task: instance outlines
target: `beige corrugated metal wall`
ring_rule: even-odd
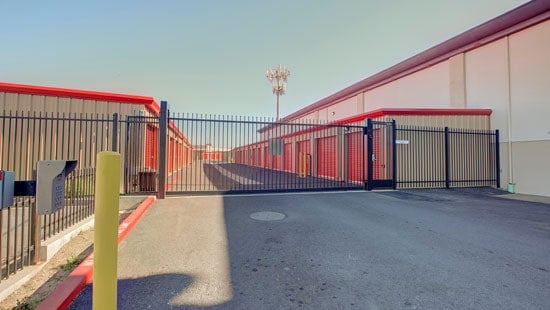
[[[464,136],[458,133],[453,133],[454,129],[467,130],[490,130],[490,115],[389,115],[377,119],[388,121],[395,119],[398,129],[396,139],[404,142],[397,145],[397,180],[400,182],[398,188],[439,187],[444,187],[445,173],[444,142],[445,135],[443,131],[444,127],[449,127],[451,132],[449,137],[450,147],[450,159],[453,164],[450,170],[450,179],[473,180],[489,180],[494,172],[494,168],[488,160],[494,149],[494,145],[491,146],[488,136],[480,135],[472,135]],[[479,182],[464,182],[460,184],[455,183],[452,187],[469,186],[478,186]],[[423,179],[427,182],[416,182]],[[441,182],[433,182],[433,180],[441,180]]]
[[[39,112],[69,113],[110,114],[117,113],[121,116],[130,115],[134,115],[140,111],[145,111],[144,106],[139,104],[131,104],[127,103],[102,101],[63,97],[36,95],[13,93],[0,92],[0,111],[12,111],[35,112],[38,114]]]
[[[109,149],[112,142],[112,130],[110,122],[99,122],[105,128],[98,128],[90,125],[90,121],[77,122],[67,121],[65,126],[47,129],[47,121],[43,121],[40,125],[30,120],[19,120],[17,125],[14,118],[11,124],[4,120],[4,128],[0,136],[0,155],[9,150],[9,154],[0,158],[1,169],[16,171],[16,180],[31,179],[38,160],[59,159],[75,159],[79,161],[78,168],[82,169],[95,166],[95,155],[98,151]],[[112,118],[114,113],[119,113],[119,120],[124,120],[126,116],[137,115],[150,115],[143,105],[126,103],[63,97],[0,92],[0,114],[8,115],[17,113],[21,116],[46,116],[54,118],[80,118],[85,119]],[[118,151],[124,160],[126,154],[123,144],[127,130],[124,123],[119,123],[119,142]],[[19,140],[12,141],[16,130]],[[24,162],[18,162],[16,158],[25,158]],[[65,141],[60,143],[63,137],[71,137]],[[144,154],[144,150],[134,150],[140,154]],[[79,133],[81,137],[75,137],[75,133]],[[145,138],[145,131],[141,134]],[[57,145],[66,142],[66,145]],[[7,142],[11,145],[3,145]],[[94,145],[82,145],[90,143]]]
[[[395,119],[398,125],[408,125],[432,127],[443,127],[467,129],[473,129],[490,130],[490,115],[398,115],[390,116],[392,115],[383,117],[384,120],[388,120]]]

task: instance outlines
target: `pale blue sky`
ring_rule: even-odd
[[[526,2],[522,0],[403,0],[378,1],[360,0],[327,1],[323,0],[233,1],[129,1],[54,1],[26,1],[0,0],[0,81],[154,96],[158,100],[168,100],[173,111],[214,114],[275,116],[275,97],[265,76],[265,70],[280,63],[289,67],[291,71],[286,94],[281,98],[281,116],[289,114],[358,81]]]

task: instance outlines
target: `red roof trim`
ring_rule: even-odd
[[[550,19],[550,0],[534,0],[473,28],[397,64],[318,101],[295,112],[285,117],[280,121],[289,121],[351,97],[368,90],[375,88],[443,61],[457,54],[462,53],[512,34],[544,21]]]
[[[157,102],[151,97],[112,93],[104,92],[81,90],[61,88],[30,85],[7,83],[0,82],[0,91],[4,92],[48,96],[65,97],[83,99],[134,104],[143,104],[149,111],[158,115],[160,108]]]

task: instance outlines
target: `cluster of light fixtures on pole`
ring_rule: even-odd
[[[275,94],[277,99],[276,104],[276,121],[279,121],[279,97],[285,93],[286,85],[287,80],[290,74],[289,69],[279,64],[276,68],[272,69],[271,68],[266,71],[266,75],[267,79],[271,82],[273,94]]]

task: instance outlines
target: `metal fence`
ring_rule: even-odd
[[[269,191],[290,191],[352,189],[362,189],[364,185],[364,157],[361,153],[365,143],[362,126],[310,123],[285,123],[275,122],[267,118],[191,115],[193,114],[171,114],[169,120],[182,133],[188,143],[179,145],[171,143],[166,147],[167,163],[166,187],[168,192],[179,193],[213,192],[234,193]],[[346,156],[348,148],[353,148],[357,152]]]
[[[108,150],[121,152],[123,160],[121,192],[128,193],[156,192],[161,199],[167,191],[173,193],[287,191],[369,189],[380,187],[407,188],[441,188],[481,186],[500,186],[499,131],[464,130],[444,128],[432,128],[397,125],[393,122],[341,123],[282,123],[263,118],[169,114],[166,102],[162,102],[160,117],[141,114],[120,118],[116,115],[3,112],[0,116],[0,169],[14,171],[16,180],[35,180],[34,171],[38,160],[78,160],[77,169],[67,177],[65,207],[50,215],[37,215],[34,197],[17,197],[13,206],[0,210],[0,280],[5,279],[20,269],[39,260],[39,244],[94,213],[95,156],[98,152]]]
[[[397,188],[436,188],[469,187],[491,186],[500,188],[500,180],[499,131],[451,129],[447,127],[443,128],[437,128],[406,126],[401,125],[396,127],[397,171]]]
[[[160,130],[165,122],[174,125],[188,143],[184,146],[173,144],[160,133],[159,154],[167,154],[159,159],[158,176],[160,196],[164,195],[163,191],[184,193],[201,192],[221,192],[228,193],[241,192],[346,189],[403,188],[439,188],[486,186],[500,187],[499,148],[498,131],[471,130],[396,125],[394,121],[367,120],[367,122],[350,124],[334,123],[279,123],[263,118],[170,114],[166,111],[166,119],[159,122]]]
[[[14,171],[16,180],[35,180],[36,163],[40,160],[78,160],[78,167],[66,178],[65,191],[65,207],[49,215],[37,215],[34,197],[16,197],[13,205],[0,211],[0,280],[5,279],[25,266],[35,263],[40,260],[40,243],[78,222],[92,215],[94,210],[95,154],[100,151],[111,150],[119,143],[117,115],[100,115],[53,113],[37,113],[3,112],[0,116],[0,169]]]

